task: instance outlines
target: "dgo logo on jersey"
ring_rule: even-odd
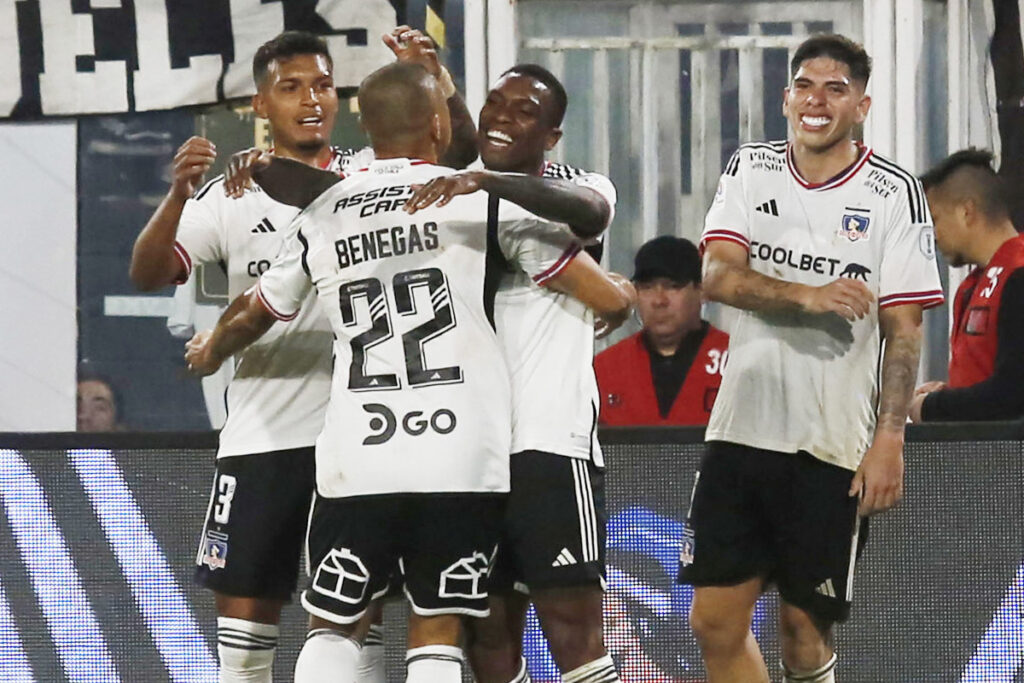
[[[455,429],[457,422],[455,415],[451,410],[443,408],[434,412],[428,419],[422,411],[412,411],[403,416],[401,420],[401,426],[404,432],[411,436],[418,436],[426,432],[428,428],[439,434],[448,434]],[[385,405],[375,403],[362,405],[364,410],[374,416],[369,420],[369,428],[375,432],[364,439],[362,445],[378,445],[389,441],[396,433],[399,423],[394,412]]]
[[[843,214],[840,230],[838,234],[854,242],[868,239],[868,230],[870,223],[870,217],[853,213]],[[850,210],[848,206],[846,210]]]

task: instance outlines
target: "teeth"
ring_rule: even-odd
[[[832,120],[828,117],[823,116],[815,117],[807,116],[803,116],[801,120],[804,123],[811,126],[825,126]]]
[[[506,134],[496,131],[489,131],[487,134],[488,139],[509,144],[513,143],[512,142],[512,138]]]
[[[320,123],[321,119],[317,117],[308,117],[299,120],[301,124],[311,124],[309,123],[315,124]]]

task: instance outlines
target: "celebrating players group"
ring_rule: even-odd
[[[193,136],[176,153],[172,187],[135,242],[130,275],[142,290],[186,281],[196,263],[223,263],[232,302],[212,331],[198,333],[186,346],[187,367],[196,375],[212,374],[232,355],[235,366],[209,506],[196,557],[196,578],[216,596],[221,682],[271,681],[281,609],[296,590],[303,539],[309,580],[300,597],[311,624],[294,673],[298,683],[385,681],[380,603],[403,592],[410,604],[406,680],[416,683],[460,681],[464,656],[481,683],[530,681],[521,643],[527,606],[533,604],[564,682],[595,683],[621,680],[603,642],[604,541],[604,464],[596,434],[600,401],[592,367],[595,333],[606,334],[627,320],[636,294],[630,281],[599,266],[603,237],[614,218],[616,190],[606,177],[544,160],[558,141],[568,100],[562,84],[544,68],[523,63],[506,71],[490,90],[476,125],[427,37],[403,26],[383,38],[398,59],[363,80],[357,101],[370,148],[345,151],[329,146],[338,103],[327,44],[312,34],[288,31],[261,46],[254,59],[254,112],[269,121],[274,147],[231,155],[226,174],[202,183],[218,155],[211,141]],[[916,374],[922,309],[942,302],[927,206],[916,178],[852,138],[868,111],[869,59],[860,46],[840,36],[816,36],[796,50],[784,103],[792,141],[742,145],[729,163],[707,216],[703,237],[705,297],[739,309],[683,537],[680,580],[695,585],[692,621],[710,681],[769,681],[769,673],[749,628],[754,602],[768,584],[778,585],[785,681],[835,681],[831,627],[850,613],[854,561],[866,537],[865,516],[895,505],[902,493],[903,428]],[[458,171],[479,156],[484,170]],[[881,387],[875,375],[883,335]],[[262,274],[249,265],[272,263]]]

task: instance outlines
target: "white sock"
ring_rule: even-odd
[[[271,683],[273,666],[279,630],[278,625],[266,624],[235,618],[219,617],[217,622],[218,655],[220,663],[219,683]]]
[[[294,683],[345,683],[355,680],[361,648],[359,644],[341,632],[330,629],[315,629],[309,633],[296,661]]]
[[[608,654],[600,658],[592,661],[562,675],[562,683],[621,683],[612,658]]]
[[[837,656],[834,652],[830,659],[821,667],[815,670],[807,672],[798,672],[792,671],[786,667],[784,663],[782,665],[784,675],[783,679],[784,683],[835,683],[835,669],[837,660]]]
[[[406,660],[407,664],[407,672],[406,683],[462,683],[462,651],[458,647],[442,645],[429,645],[407,650]]]
[[[526,660],[521,657],[521,664],[519,672],[517,674],[509,683],[533,683],[528,671]]]
[[[358,667],[356,683],[387,683],[385,664],[385,649],[383,635],[383,626],[374,623],[370,628],[364,641]]]

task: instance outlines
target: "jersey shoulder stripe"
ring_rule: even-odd
[[[906,186],[911,219],[915,223],[924,223],[927,213],[924,193],[919,180],[893,162],[874,153],[868,161],[869,165],[881,172],[902,183]]]
[[[212,187],[218,183],[222,183],[225,177],[222,173],[209,181],[193,195],[193,199],[197,201],[201,200],[209,191]]]
[[[581,169],[557,162],[547,162],[542,173],[542,177],[571,180],[588,173]]]

